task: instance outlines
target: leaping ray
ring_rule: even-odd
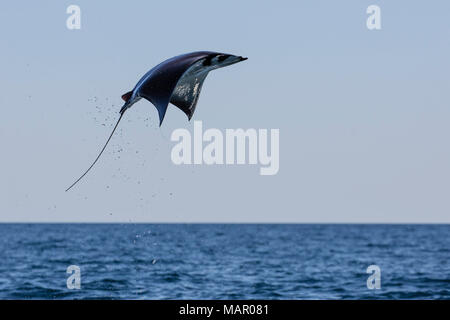
[[[138,82],[132,91],[126,93],[121,97],[125,102],[120,111],[120,116],[106,142],[97,157],[91,165],[71,186],[66,189],[66,193],[81,180],[92,168],[96,163],[106,148],[121,120],[126,110],[142,98],[144,98],[152,103],[158,110],[160,125],[162,124],[169,102],[176,106],[184,112],[190,120],[195,110],[203,83],[208,73],[213,70],[234,64],[248,59],[240,56],[236,56],[228,54],[206,51],[200,51],[180,55],[169,59],[156,66],[146,73]]]

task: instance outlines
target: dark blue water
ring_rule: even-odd
[[[184,225],[146,224],[0,224],[0,299],[90,299],[94,298],[131,299],[426,299],[450,299],[450,225],[276,225],[190,224]],[[373,263],[381,268],[381,289],[369,290],[366,284],[368,276],[365,269]],[[81,290],[69,290],[65,282],[70,275],[65,271],[70,264],[81,268]]]

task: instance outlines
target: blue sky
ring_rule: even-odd
[[[1,161],[0,172],[0,221],[47,222],[355,222],[450,222],[450,152],[448,147],[450,110],[449,104],[450,4],[446,1],[348,1],[183,1],[39,1],[31,2],[17,1],[4,3],[0,12],[1,57],[0,74],[2,116],[0,120]],[[169,106],[163,126],[159,129],[156,109],[144,99],[130,109],[105,154],[84,181],[68,193],[63,192],[94,159],[108,135],[122,104],[120,96],[131,89],[143,74],[159,62],[178,54],[198,50],[211,50],[247,56],[250,60],[211,73],[205,82],[193,120],[202,120],[204,128],[280,128],[280,172],[274,176],[259,176],[259,166],[175,166],[170,159],[170,133],[177,128],[192,130],[193,125],[180,110]],[[370,31],[366,28],[366,8],[373,3],[381,7],[382,30]],[[81,30],[68,30],[66,9],[71,3],[81,7]]]

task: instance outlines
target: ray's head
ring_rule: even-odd
[[[214,53],[212,54],[211,54],[203,60],[203,66],[207,67],[211,67],[215,69],[224,67],[243,61],[248,59],[248,58],[240,56],[231,55],[231,54],[218,53]]]

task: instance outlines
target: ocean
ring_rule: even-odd
[[[0,224],[0,299],[450,299],[450,225],[273,224]],[[377,265],[380,288],[369,288],[367,282],[372,273],[367,273],[367,267]],[[74,276],[79,279],[80,289],[70,287]],[[79,269],[79,273],[67,273],[69,265]]]

